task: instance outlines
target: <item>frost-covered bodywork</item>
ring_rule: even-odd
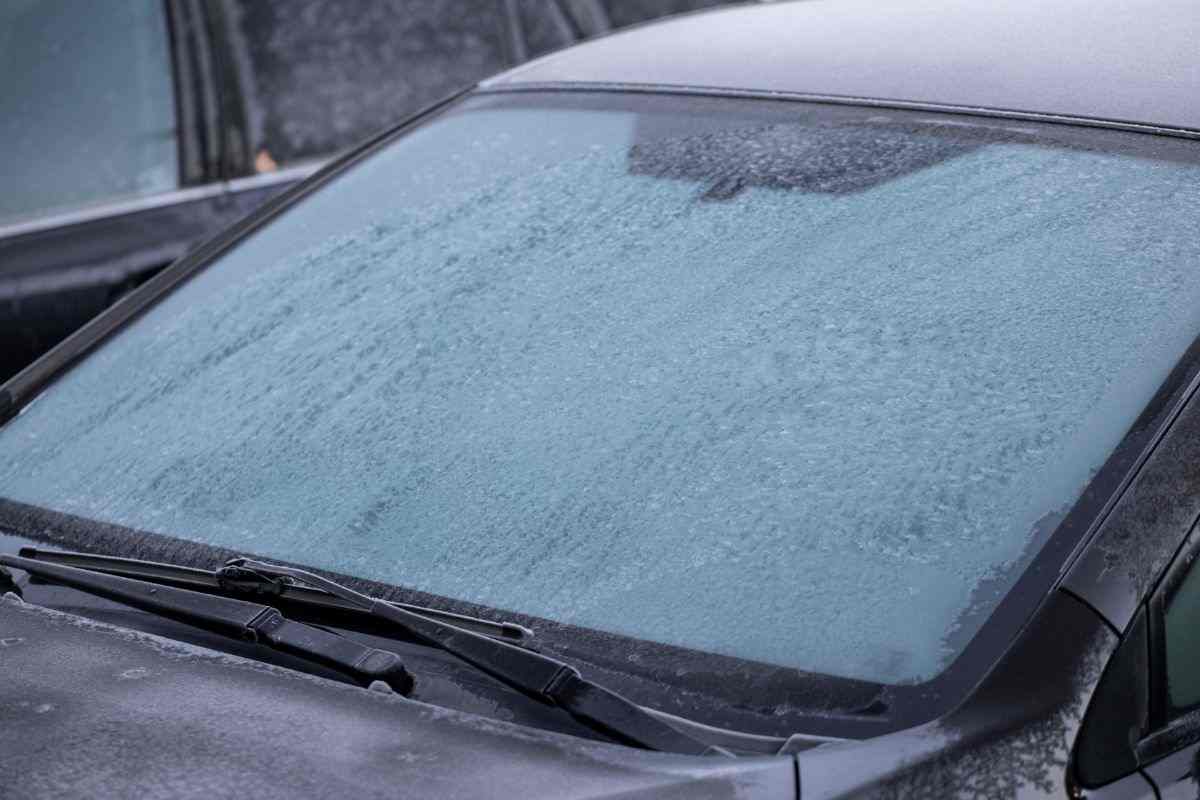
[[[360,689],[20,602],[12,595],[0,601],[0,650],[4,679],[0,684],[0,794],[8,798],[62,797],[347,797],[578,798],[590,797],[787,798],[795,796],[794,764],[789,756],[742,759],[701,759],[641,751],[549,733],[419,703],[394,694]]]

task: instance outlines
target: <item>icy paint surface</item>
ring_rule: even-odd
[[[4,652],[6,679],[0,686],[0,753],[4,753],[6,799],[78,797],[199,798],[242,796],[261,798],[332,797],[530,798],[675,797],[718,799],[795,798],[794,766],[788,758],[700,758],[645,751],[546,732],[385,695],[4,598],[0,603],[0,629],[18,632],[22,641]]]
[[[490,111],[448,117],[342,179],[248,242],[62,380],[0,433],[0,496],[85,516],[320,566],[457,598],[655,640],[823,672],[889,682],[921,681],[938,673],[970,631],[955,631],[981,580],[1011,577],[1034,548],[1031,531],[1069,507],[1190,341],[1200,321],[1194,212],[1200,199],[1200,170],[1187,164],[1036,146],[1023,139],[986,144],[977,133],[936,137],[878,119],[848,133],[795,130],[710,119],[705,133],[748,164],[739,180],[718,163],[709,187],[695,175],[645,166],[691,146],[670,139],[631,146],[637,130],[671,131],[672,122],[597,111]]]

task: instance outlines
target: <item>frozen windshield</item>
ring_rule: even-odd
[[[1183,160],[1155,157],[1152,137],[949,117],[756,101],[525,95],[476,97],[396,140],[236,247],[65,376],[0,432],[0,495],[21,503],[338,571],[572,625],[802,670],[889,683],[923,682],[939,674],[968,641],[1106,459],[1200,328],[1199,168]]]

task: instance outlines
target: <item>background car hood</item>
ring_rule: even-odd
[[[284,797],[588,797],[791,798],[796,796],[795,760],[788,756],[738,759],[698,758],[647,752],[538,731],[367,690],[31,605],[8,595],[0,602],[0,753],[4,753],[0,793],[14,797],[105,796],[143,797],[222,796]]]

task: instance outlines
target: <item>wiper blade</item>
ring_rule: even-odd
[[[69,566],[48,563],[25,557],[0,554],[0,564],[20,569],[32,575],[222,635],[263,644],[277,650],[328,666],[369,684],[379,679],[401,694],[409,694],[414,681],[395,653],[367,646],[324,629],[286,618],[276,609],[267,605]]]
[[[257,579],[267,583],[283,578],[301,582],[325,591],[380,619],[387,621],[417,640],[456,656],[512,687],[538,700],[557,706],[588,727],[622,742],[647,749],[698,755],[730,753],[689,736],[625,697],[585,678],[573,666],[546,655],[452,626],[357,592],[319,575],[300,569],[237,557],[217,572],[245,581]]]
[[[290,602],[323,610],[330,609],[362,613],[360,606],[321,589],[304,587],[287,581],[239,580],[235,574],[228,572],[219,573],[208,570],[158,562],[67,551],[48,550],[25,546],[19,550],[20,556],[31,559],[187,588],[199,588],[211,591],[278,596]],[[534,630],[508,621],[493,621],[416,605],[389,603],[398,607],[463,628],[523,645],[528,644],[534,637]]]
[[[396,627],[424,643],[450,653],[537,700],[558,706],[587,726],[626,743],[649,749],[695,754],[729,754],[683,733],[650,712],[616,693],[583,678],[575,667],[510,642],[523,642],[534,635],[529,629],[507,622],[496,622],[373,598],[307,571],[243,558],[234,559],[215,571],[141,560],[28,547],[20,549],[20,557],[0,555],[0,561],[36,576],[143,608],[134,600],[173,591],[224,603],[237,603],[283,616],[269,606],[177,587],[190,586],[213,592],[234,592],[276,596],[304,606],[355,612]],[[131,597],[108,594],[96,587],[96,581],[123,581],[139,588]],[[303,626],[326,636],[338,636],[319,628]],[[163,608],[147,608],[171,617]],[[194,618],[174,617],[196,625]],[[87,575],[95,579],[82,585]],[[246,617],[237,615],[238,625]],[[288,619],[290,625],[304,625]]]

